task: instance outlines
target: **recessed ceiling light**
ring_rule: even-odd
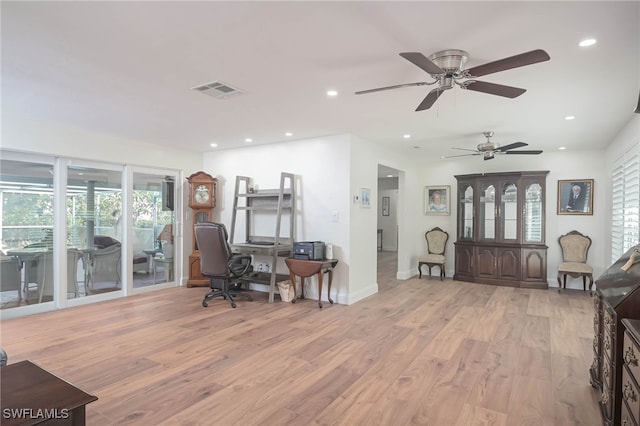
[[[390,178],[394,176],[392,174],[388,174],[387,177]]]
[[[286,131],[285,136],[289,137],[293,135],[291,132],[287,132]]]
[[[210,146],[213,147],[217,147],[218,146],[217,143],[210,143]]]
[[[576,119],[575,118],[575,116],[566,116],[565,119],[566,120],[568,121]]]
[[[404,133],[403,138],[407,139],[411,138],[411,135],[409,134],[405,134]]]
[[[596,44],[597,40],[595,39],[585,39],[581,41],[580,40],[579,45],[581,47],[587,47]]]
[[[561,150],[566,150],[566,147],[562,146],[557,149]]]
[[[245,142],[249,143],[254,141],[250,138],[245,138]]]
[[[338,95],[338,92],[335,90],[328,90],[327,92],[327,96],[334,97]]]

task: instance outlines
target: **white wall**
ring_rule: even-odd
[[[202,160],[201,153],[166,147],[111,135],[90,132],[75,128],[65,127],[45,122],[13,117],[7,120],[3,118],[1,133],[2,137],[2,148],[19,151],[104,162],[184,170],[187,176],[200,168]]]
[[[351,304],[377,292],[377,214],[378,208],[377,173],[378,163],[400,170],[397,210],[399,224],[398,278],[407,278],[415,274],[417,254],[416,248],[406,244],[416,234],[413,226],[421,210],[421,203],[414,195],[422,189],[417,183],[416,163],[412,158],[348,135],[341,135],[228,150],[216,151],[204,154],[203,169],[219,179],[218,205],[214,212],[215,218],[230,227],[235,179],[237,175],[251,176],[260,189],[278,187],[280,171],[295,173],[298,181],[299,203],[296,240],[319,240],[334,244],[334,256],[340,260],[335,272],[332,296],[338,303]],[[363,208],[355,199],[363,188],[371,189],[371,207]],[[287,267],[280,261],[277,272],[287,273]],[[315,287],[309,287],[311,297],[317,297]],[[338,213],[338,222],[331,222],[334,211]],[[326,301],[326,293],[321,298]]]
[[[584,151],[580,152],[556,151],[534,156],[497,156],[492,160],[485,161],[479,157],[471,157],[464,159],[434,161],[421,169],[420,181],[422,186],[441,185],[451,185],[452,200],[456,197],[456,180],[454,176],[464,174],[530,170],[549,170],[546,183],[546,244],[549,248],[547,256],[547,267],[548,281],[551,286],[557,286],[557,267],[561,260],[561,253],[557,240],[559,236],[575,229],[591,237],[593,241],[588,260],[594,268],[594,278],[600,275],[609,265],[607,254],[609,242],[607,237],[610,219],[607,198],[609,183],[608,174],[603,164],[604,151]],[[594,198],[593,215],[557,215],[557,181],[566,179],[594,179]],[[450,233],[450,237],[447,249],[447,276],[452,277],[454,270],[454,243],[456,239],[456,224],[457,204],[452,202],[451,216],[421,216],[416,232],[416,246],[425,251],[423,232],[438,225]],[[567,288],[582,288],[582,280],[568,277]]]
[[[350,139],[348,135],[326,137],[235,149],[215,151],[203,154],[203,169],[218,179],[218,202],[213,216],[230,228],[232,217],[234,190],[236,176],[250,176],[259,189],[275,189],[279,187],[281,171],[292,173],[296,176],[297,208],[296,241],[322,241],[333,244],[334,257],[339,259],[333,278],[332,297],[336,302],[346,304],[350,302],[349,293],[351,260],[350,221]],[[317,297],[317,287],[313,278],[314,285],[305,287],[309,292],[309,297]],[[277,269],[278,273],[289,273],[281,258]],[[272,229],[258,230],[257,234],[272,235],[276,231]],[[322,299],[327,301],[325,282]],[[336,211],[338,222],[332,221]]]

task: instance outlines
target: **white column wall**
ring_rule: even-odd
[[[415,225],[421,210],[421,203],[416,196],[421,187],[418,183],[417,169],[420,165],[412,157],[352,136],[351,181],[352,212],[351,216],[352,266],[350,284],[350,297],[354,302],[377,292],[377,215],[380,196],[377,188],[378,182],[377,171],[380,164],[399,170],[397,203],[398,231],[398,270],[396,275],[398,279],[406,279],[416,274],[418,252],[413,242],[416,232]],[[361,188],[371,188],[371,209],[366,209],[353,202],[353,197],[359,194]]]

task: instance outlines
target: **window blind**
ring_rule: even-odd
[[[612,221],[611,225],[612,245],[612,263],[623,255],[627,250],[640,242],[640,158],[637,145],[625,154],[614,166],[612,174]]]

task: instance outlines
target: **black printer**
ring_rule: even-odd
[[[324,254],[325,250],[325,243],[320,241],[308,241],[304,242],[294,242],[293,249],[294,247],[294,253],[293,257],[296,259],[313,260],[323,260],[325,256]]]

